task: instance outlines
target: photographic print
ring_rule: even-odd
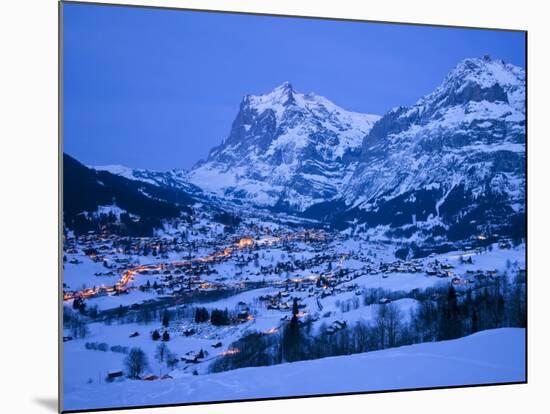
[[[526,382],[526,31],[438,26],[63,2],[60,8],[61,173],[62,211],[60,303],[61,404],[64,412],[516,383]]]

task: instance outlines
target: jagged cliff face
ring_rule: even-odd
[[[485,57],[481,59],[468,59],[460,63],[447,77],[440,87],[411,107],[400,107],[392,110],[378,121],[363,142],[360,159],[344,191],[344,199],[347,205],[363,213],[363,218],[371,224],[403,225],[414,221],[431,221],[449,226],[472,227],[510,221],[510,217],[523,214],[525,201],[525,73],[521,68]]]
[[[359,155],[363,137],[368,133],[378,116],[348,112],[322,97],[312,94],[301,94],[296,92],[289,83],[285,83],[268,94],[259,96],[246,96],[243,100],[228,137],[222,144],[211,151],[207,160],[197,165],[189,174],[188,179],[196,185],[211,192],[241,201],[263,206],[299,212],[314,204],[337,196],[343,183],[351,172],[350,164]]]

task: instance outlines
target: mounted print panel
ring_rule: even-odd
[[[526,32],[516,31],[63,2],[61,6],[62,238],[60,294],[61,403],[64,412],[514,383],[526,383]]]

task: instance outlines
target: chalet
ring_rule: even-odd
[[[387,304],[391,302],[392,301],[388,298],[384,298],[386,297],[379,299],[379,304]]]
[[[187,363],[197,363],[199,362],[195,355],[192,357],[181,357],[181,361]]]
[[[202,349],[198,352],[191,351],[187,352],[185,356],[181,358],[182,361],[188,363],[199,363],[205,357],[205,353]]]
[[[111,381],[117,378],[119,378],[123,377],[123,372],[121,371],[110,371],[112,372],[108,372],[107,377],[106,376],[107,381]]]
[[[338,320],[336,320],[333,324],[333,325],[338,327],[339,329],[343,329],[347,325],[346,321]]]
[[[249,314],[248,310],[244,310],[239,312],[238,311],[237,318],[240,322],[245,322],[249,320],[250,320],[251,315]]]
[[[140,335],[139,332],[138,333],[137,331],[133,333],[128,337],[132,338],[136,337]]]
[[[327,328],[326,332],[329,334],[335,333],[336,332],[346,327],[346,325],[347,325],[345,321],[337,320],[336,320]]]
[[[246,303],[242,301],[239,301],[237,305],[237,309],[240,311],[248,311],[249,309]]]
[[[141,378],[142,380],[147,381],[154,381],[159,379],[159,377],[151,374],[152,375],[146,375]]]
[[[186,336],[190,336],[196,333],[196,330],[193,328],[186,328],[188,329],[184,329],[182,333]]]
[[[210,345],[214,348],[220,348],[222,346],[222,342],[215,342],[217,343]]]

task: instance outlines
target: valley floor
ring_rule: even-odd
[[[347,356],[334,357],[263,367],[244,368],[215,374],[199,375],[180,373],[175,378],[152,382],[129,380],[107,384],[93,384],[65,388],[63,405],[65,410],[70,410],[169,404],[311,395],[434,387],[520,382],[526,381],[525,350],[526,330],[518,328],[503,328],[480,332],[460,339],[440,342],[419,344]]]

